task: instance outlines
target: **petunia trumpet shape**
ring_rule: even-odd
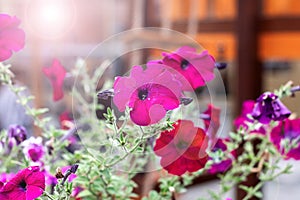
[[[54,59],[52,64],[51,67],[44,67],[43,69],[43,73],[48,77],[51,82],[51,83],[53,90],[53,100],[56,101],[57,101],[63,98],[64,94],[63,87],[64,80],[66,75],[66,71],[64,67],[61,64],[59,60],[55,59]]]
[[[124,112],[127,106],[131,108],[130,115],[131,120],[136,124],[141,126],[145,126],[156,123],[163,118],[168,110],[172,110],[179,107],[181,94],[180,83],[173,78],[172,74],[161,65],[152,63],[147,65],[147,69],[144,70],[141,66],[134,66],[132,69],[129,77],[117,77],[114,84],[114,93],[113,101],[119,110],[119,111]]]
[[[207,161],[208,157],[206,153],[206,149],[208,145],[207,138],[204,130],[200,128],[194,126],[193,122],[188,120],[180,120],[173,125],[173,129],[170,131],[166,131],[162,132],[160,136],[156,141],[154,148],[155,154],[161,157],[160,163],[162,167],[170,173],[176,175],[180,176],[186,172],[194,172],[204,167]]]
[[[25,34],[23,30],[19,28],[18,27],[20,23],[20,20],[16,17],[12,17],[6,14],[0,14],[0,62],[4,61],[10,58],[11,57],[13,52],[16,52],[24,48],[25,42]]]
[[[37,198],[42,195],[42,194],[45,189],[45,177],[44,173],[40,171],[39,167],[35,166],[33,166],[24,169],[18,172],[10,181],[3,185],[0,189],[0,199],[11,200],[33,200]]]
[[[274,94],[270,92],[264,92],[256,101],[256,103],[253,109],[252,115],[254,119],[258,120],[259,122],[263,124],[267,124],[272,120],[277,121],[281,121],[289,117],[291,113],[291,112],[280,100],[277,95]]]
[[[213,57],[206,50],[201,52],[202,53],[197,53],[196,49],[188,46],[185,46],[180,48],[176,51],[172,53],[168,53],[164,52],[163,54],[164,58],[160,62],[166,66],[173,70],[175,77],[180,80],[182,84],[182,89],[186,91],[190,91],[198,88],[199,87],[203,86],[208,82],[214,79],[214,75],[215,61]]]

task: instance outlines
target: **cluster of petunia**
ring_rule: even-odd
[[[0,200],[32,200],[42,195],[46,187],[53,188],[59,183],[58,180],[63,178],[62,182],[67,181],[71,183],[76,177],[75,173],[77,169],[78,165],[68,166],[61,167],[59,170],[62,174],[61,178],[53,174],[49,171],[49,166],[46,166],[44,159],[46,155],[52,151],[50,143],[44,143],[42,137],[33,137],[27,138],[28,136],[27,130],[22,125],[11,125],[7,132],[7,138],[2,138],[0,142],[0,152],[4,152],[4,156],[13,157],[16,152],[19,158],[24,160],[26,164],[31,166],[17,172],[16,174],[12,172],[8,173],[4,172],[0,174]],[[77,186],[72,193],[74,199],[81,189]],[[69,170],[72,172],[65,177]],[[1,160],[0,164],[5,165]]]
[[[234,120],[237,133],[225,138],[218,137],[221,110],[210,103],[207,110],[199,114],[199,119],[204,123],[204,127],[196,126],[193,121],[182,118],[170,122],[170,126],[166,129],[160,129],[158,134],[153,135],[147,139],[153,139],[155,143],[149,144],[154,152],[160,159],[160,166],[169,173],[180,178],[187,174],[191,174],[202,169],[211,174],[224,173],[233,168],[247,162],[239,162],[237,150],[243,143],[247,143],[250,135],[256,138],[264,138],[267,147],[273,147],[286,159],[300,159],[300,119],[292,118],[291,111],[279,100],[284,97],[292,95],[300,89],[289,84],[281,90],[274,93],[268,92],[263,93],[256,101],[250,100],[244,102],[241,115]],[[216,62],[214,58],[206,51],[198,53],[194,47],[184,46],[171,53],[163,53],[161,60],[150,61],[144,66],[133,66],[128,76],[116,77],[111,90],[107,90],[98,93],[98,98],[107,99],[108,96],[112,96],[113,103],[121,113],[128,111],[132,123],[131,126],[148,127],[153,127],[168,120],[170,115],[181,107],[189,105],[193,99],[188,97],[189,94],[200,87],[205,87],[208,82],[214,79],[214,70],[224,68],[224,64]],[[17,200],[31,200],[39,197],[43,194],[47,196],[46,188],[48,185],[51,189],[50,200],[54,189],[59,190],[59,186],[63,186],[65,182],[72,184],[79,164],[61,167],[54,176],[49,169],[49,163],[45,163],[45,159],[53,153],[53,141],[58,139],[53,136],[47,139],[40,137],[29,137],[26,129],[19,125],[11,125],[7,132],[5,138],[0,138],[0,152],[9,158],[17,148],[22,151],[17,159],[24,159],[26,167],[16,173],[12,173],[7,169],[0,174],[0,199]],[[11,57],[12,52],[21,50],[24,46],[25,36],[24,32],[18,27],[20,23],[18,19],[4,14],[0,14],[0,62],[4,61]],[[63,85],[67,72],[58,59],[54,59],[52,66],[43,68],[43,72],[49,79],[53,88],[53,100],[57,101],[63,98],[64,94]],[[72,120],[66,111],[60,117],[61,125],[59,130],[69,130]],[[76,199],[79,192],[86,189],[90,192],[84,195],[94,195],[85,187],[74,187],[69,195]],[[104,166],[110,169],[115,162],[99,163],[100,168]],[[69,144],[78,142],[76,138],[69,137]],[[108,187],[106,182],[102,180],[101,175],[97,174],[94,180],[98,178]],[[68,145],[66,150],[73,152]],[[231,176],[239,176],[238,172]],[[126,152],[131,152],[123,146]],[[145,142],[143,138],[138,142]],[[99,195],[102,191],[94,194]],[[5,163],[0,160],[1,165]]]

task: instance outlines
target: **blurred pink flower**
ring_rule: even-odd
[[[22,170],[17,173],[10,181],[3,185],[1,189],[0,190],[0,199],[15,200],[33,200],[37,198],[42,195],[42,194],[45,189],[45,177],[44,173],[40,171],[39,167],[35,166],[31,167],[29,167]]]
[[[19,28],[18,27],[20,23],[20,20],[14,16],[15,17],[12,17],[6,14],[0,14],[0,62],[9,59],[11,56],[13,51],[16,52],[20,50],[24,47],[25,43],[25,34],[23,30]]]
[[[5,183],[12,179],[13,178],[15,174],[11,173],[1,173],[0,176],[0,182]]]
[[[130,116],[132,121],[137,125],[146,126],[157,122],[163,118],[168,110],[172,110],[179,107],[181,94],[180,83],[174,79],[171,73],[159,64],[149,63],[144,71],[141,66],[134,66],[132,69],[129,77],[117,77],[114,84],[114,96],[113,101],[120,111],[124,112],[127,105],[130,109],[131,107]]]
[[[27,157],[33,161],[33,162],[37,162],[41,160],[41,159],[44,155],[46,151],[45,150],[44,146],[42,142],[42,138],[41,137],[33,138],[35,137],[30,137],[29,139],[24,141],[21,145],[23,146],[23,152],[25,155]]]
[[[161,63],[173,69],[178,73],[174,73],[177,79],[181,81],[183,90],[190,91],[199,87],[204,86],[208,82],[214,79],[214,75],[215,61],[212,56],[208,54],[208,51],[203,51],[198,54],[196,49],[188,46],[183,46],[173,53],[169,53],[163,52],[164,59],[159,63]]]
[[[63,98],[64,94],[63,87],[64,80],[66,75],[66,71],[64,67],[61,64],[59,60],[55,59],[54,58],[52,65],[49,67],[44,67],[43,69],[43,73],[50,79],[53,90],[53,100],[56,101],[57,101]]]
[[[272,129],[270,136],[271,141],[278,150],[279,152],[285,156],[285,159],[289,159],[292,158],[296,160],[300,160],[300,144],[299,140],[300,136],[300,118],[296,119],[292,119],[294,120],[287,119],[283,121],[280,121],[278,125]],[[290,149],[287,153],[285,147],[282,143],[283,140],[286,140],[291,143],[293,140],[297,141],[297,147]]]
[[[253,111],[255,103],[255,101],[251,100],[247,100],[243,102],[241,114],[235,119],[234,118],[234,122],[233,122],[237,130],[238,129],[241,127],[245,128],[243,129],[248,129],[248,123],[252,123],[255,121],[247,116],[250,115]],[[256,130],[251,131],[251,133],[258,134],[263,134],[263,136],[266,132],[266,130],[264,126],[260,127],[255,129]]]

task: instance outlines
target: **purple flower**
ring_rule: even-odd
[[[183,90],[190,91],[206,84],[206,82],[211,81],[214,77],[215,59],[210,55],[209,55],[207,51],[202,51],[199,55],[196,50],[197,49],[187,46],[183,46],[173,53],[168,53],[164,52],[163,55],[164,57],[161,63],[173,69],[174,74],[177,79],[181,81]]]
[[[211,174],[221,173],[224,172],[230,168],[232,164],[232,160],[231,159],[227,159],[219,162],[216,160],[215,159],[216,164],[215,162],[208,171]],[[218,150],[225,151],[227,150],[227,147],[225,143],[223,142],[227,140],[225,139],[218,139],[212,150],[212,152],[214,152]],[[235,157],[235,152],[231,152],[232,156]],[[214,158],[209,158],[212,159]]]
[[[44,173],[40,171],[39,167],[35,166],[31,167],[29,167],[18,172],[10,181],[3,185],[1,189],[0,190],[0,199],[4,199],[4,197],[8,200],[33,200],[37,198],[42,195],[42,194],[45,189],[45,177]]]
[[[271,141],[281,154],[287,153],[286,155],[286,159],[293,158],[296,160],[300,160],[300,145],[299,141],[300,137],[300,117],[299,119],[295,119],[293,120],[287,119],[283,121],[279,122],[278,126],[272,129],[271,136]],[[292,149],[287,152],[286,153],[283,145],[282,147],[282,142],[283,140],[287,140],[290,142],[296,139],[297,139],[298,143],[297,147]]]
[[[30,138],[22,143],[23,149],[23,151],[26,157],[30,158],[33,162],[38,162],[43,156],[45,152],[45,150],[42,142],[42,138],[41,137],[33,138],[35,137],[30,137]]]
[[[55,59],[54,59],[52,64],[51,67],[44,67],[43,70],[44,74],[50,79],[53,90],[53,100],[56,101],[57,101],[63,98],[64,94],[63,87],[64,80],[66,75],[66,71],[64,67],[61,64],[59,60]]]
[[[117,77],[113,86],[115,94],[113,98],[113,101],[120,111],[124,112],[127,105],[130,109],[131,107],[130,116],[132,121],[138,125],[145,126],[156,123],[163,118],[168,110],[172,110],[179,107],[181,94],[180,83],[174,79],[171,73],[159,64],[149,63],[148,62],[147,69],[143,70],[142,66],[134,66],[132,69],[129,77]]]
[[[72,197],[76,200],[81,200],[81,198],[77,197],[81,191],[82,192],[84,189],[81,187],[78,186],[74,188],[72,192],[71,197]]]
[[[291,113],[291,111],[287,109],[283,103],[279,100],[278,96],[270,92],[265,92],[256,100],[256,104],[254,106],[252,114],[253,118],[259,121],[260,123],[267,124],[272,120],[277,121],[281,121],[289,117]]]
[[[27,136],[27,132],[25,128],[26,127],[24,127],[20,125],[11,125],[8,130],[8,134],[9,138],[14,138],[17,144],[18,145],[25,140],[26,140]]]
[[[24,47],[25,43],[25,34],[23,30],[19,28],[18,27],[20,23],[20,21],[18,18],[9,16],[9,15],[4,14],[0,14],[0,62],[9,59],[11,56],[13,51],[16,52],[20,50]]]
[[[255,103],[255,101],[251,100],[246,100],[245,102],[244,100],[242,107],[242,111],[240,115],[234,120],[234,124],[237,129],[241,127],[248,129],[248,124],[246,123],[252,123],[255,121],[252,119],[248,118],[247,114],[248,115],[251,114],[253,111]],[[257,129],[250,132],[252,133],[265,134],[266,132],[265,128],[264,127],[260,127]]]

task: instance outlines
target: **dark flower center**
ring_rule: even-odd
[[[188,68],[189,62],[185,59],[184,58],[181,62],[180,66],[182,70],[183,69],[184,70]]]
[[[138,91],[138,98],[141,100],[145,100],[148,96],[148,90],[146,89],[142,89]]]
[[[190,146],[189,145],[187,142],[183,141],[179,141],[176,146],[177,146],[178,149],[186,149]]]
[[[26,180],[23,180],[19,183],[19,187],[23,189],[25,192],[27,188],[26,189],[27,185],[25,181]]]

